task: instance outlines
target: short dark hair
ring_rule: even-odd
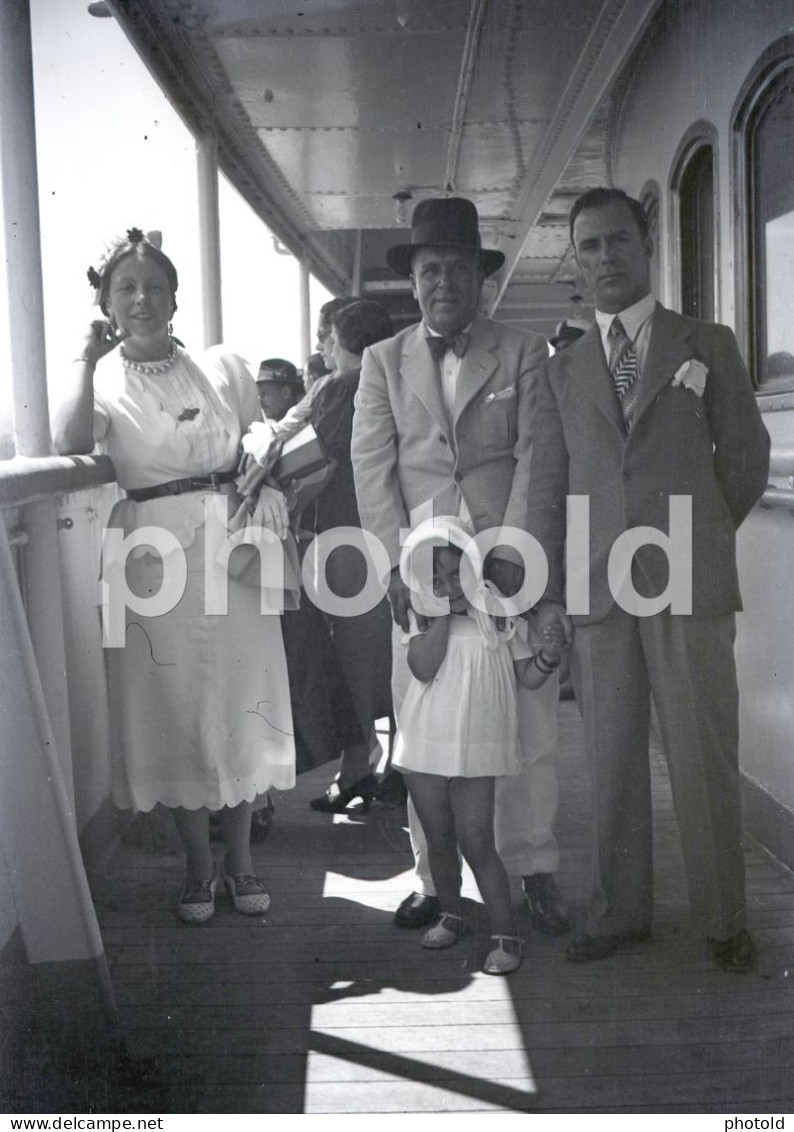
[[[332,325],[334,315],[346,307],[357,301],[355,297],[349,296],[344,297],[336,297],[328,301],[321,306],[319,312],[319,324]]]
[[[362,354],[365,348],[394,335],[392,320],[385,308],[379,303],[373,300],[357,300],[338,311],[332,318],[332,324],[341,345],[353,354]]]
[[[587,191],[577,199],[571,209],[569,220],[569,232],[572,245],[575,220],[582,211],[601,208],[614,201],[624,202],[630,210],[638,227],[640,236],[643,241],[648,237],[649,231],[647,214],[641,202],[630,196],[620,188],[597,187]]]

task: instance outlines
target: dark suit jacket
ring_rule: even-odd
[[[607,577],[607,558],[616,538],[629,528],[647,525],[667,532],[670,495],[691,495],[693,514],[693,561],[692,614],[709,617],[741,609],[735,555],[735,531],[766,487],[770,441],[761,419],[749,378],[730,328],[684,317],[656,305],[631,431],[626,436],[614,387],[606,363],[597,326],[550,362],[539,382],[528,503],[527,527],[541,542],[549,560],[550,573],[547,597],[563,600],[567,495],[587,495],[590,502],[590,614],[573,618],[583,623],[601,620],[613,605]],[[667,562],[658,547],[640,549],[633,564],[636,588],[647,597],[663,592],[667,583]],[[709,370],[703,396],[671,383],[680,365],[695,357]]]

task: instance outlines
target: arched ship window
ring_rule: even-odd
[[[794,109],[794,64],[781,68],[759,93],[747,118],[745,130],[746,177],[748,212],[748,242],[750,341],[757,385],[764,393],[794,388],[794,323],[791,310],[794,293]]]
[[[714,278],[715,274],[714,159],[714,152],[711,145],[703,144],[694,149],[682,169],[678,183],[681,283],[681,310],[685,315],[712,321],[715,316]]]

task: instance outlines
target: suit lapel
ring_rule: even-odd
[[[679,367],[693,355],[689,343],[690,327],[682,317],[658,304],[653,315],[647,353],[638,387],[637,398],[633,415],[632,428],[636,427],[637,421],[663,388],[670,383]]]
[[[594,325],[575,345],[558,356],[558,363],[563,372],[567,373],[581,391],[585,393],[614,425],[621,435],[625,437],[625,429],[612,377],[607,367],[598,326]]]
[[[403,351],[401,363],[401,375],[406,384],[424,406],[445,434],[449,434],[450,426],[441,396],[440,381],[437,365],[425,341],[425,332],[424,323],[420,322],[406,341]]]
[[[454,415],[456,422],[465,408],[491,378],[499,364],[496,350],[498,343],[492,328],[486,320],[478,316],[472,326],[468,348],[462,359],[458,376],[455,399]]]

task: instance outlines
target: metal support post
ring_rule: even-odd
[[[217,143],[214,135],[208,132],[197,139],[197,166],[202,294],[204,341],[205,348],[220,343],[223,335],[222,319],[219,201],[217,157]]]
[[[10,337],[10,352],[13,380],[16,451],[19,455],[31,457],[49,455],[51,450],[46,372],[43,299],[30,15],[28,0],[0,4],[0,164],[2,168],[2,188]]]
[[[300,343],[302,360],[308,358],[311,352],[312,334],[310,304],[310,274],[308,266],[302,259],[299,264],[300,272],[299,282],[300,290]]]

